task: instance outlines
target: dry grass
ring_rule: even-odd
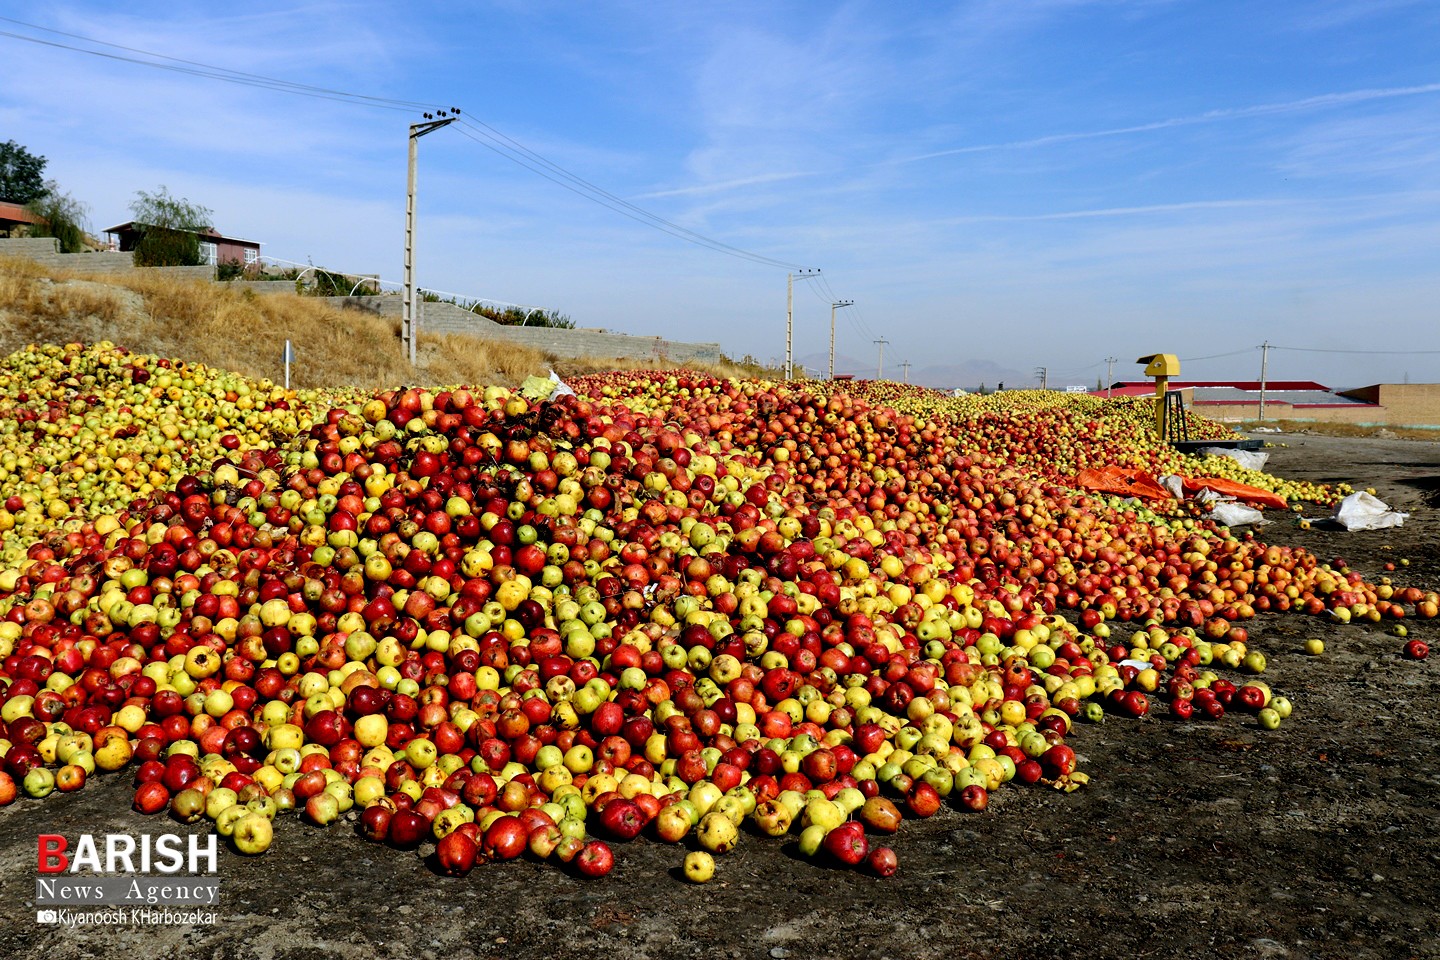
[[[1353,424],[1317,421],[1267,420],[1263,424],[1258,421],[1250,421],[1236,425],[1237,429],[1247,431],[1259,426],[1278,428],[1285,434],[1310,434],[1339,437],[1362,438],[1382,436],[1382,432],[1393,438],[1411,440],[1440,441],[1440,430],[1397,426],[1366,426]]]
[[[133,333],[137,349],[192,359],[252,376],[281,379],[283,341],[290,339],[296,359],[292,367],[292,385],[303,387],[337,386],[386,387],[414,380],[414,375],[401,356],[397,322],[359,310],[338,310],[315,299],[288,294],[258,296],[243,290],[208,283],[176,280],[162,275],[140,274],[123,280],[144,299],[145,311]],[[426,366],[446,366],[447,351],[425,350]],[[445,383],[440,371],[426,369],[426,375]],[[121,342],[134,347],[122,334]]]
[[[105,285],[73,280],[55,281],[44,275],[0,270],[0,308],[6,321],[3,337],[5,344],[57,339],[80,327],[101,327],[117,323],[139,303],[131,292]],[[76,318],[84,318],[78,325]]]
[[[437,383],[452,384],[498,383],[516,386],[530,375],[544,375],[557,362],[550,355],[534,349],[501,341],[480,339],[457,334],[430,335],[422,332],[420,336],[420,350],[428,359],[424,365]],[[397,322],[394,334],[398,342],[399,330]]]
[[[0,357],[34,343],[94,342],[108,339],[131,350],[208,364],[253,377],[279,380],[283,373],[281,353],[284,340],[291,340],[296,358],[291,377],[292,386],[382,388],[419,382],[430,384],[518,384],[528,376],[555,370],[561,377],[624,369],[678,368],[682,365],[648,360],[564,359],[524,346],[454,334],[420,336],[418,373],[402,358],[398,320],[355,309],[337,309],[315,299],[293,295],[259,295],[234,287],[141,271],[120,275],[93,275],[48,269],[28,260],[0,259]],[[728,362],[683,365],[719,377],[773,375],[773,371]]]
[[[779,371],[758,365],[746,364],[725,360],[719,362],[693,361],[682,363],[662,359],[596,358],[578,358],[572,359],[556,360],[554,368],[561,376],[582,376],[597,373],[628,370],[690,370],[720,378],[762,378],[775,379],[782,375]]]

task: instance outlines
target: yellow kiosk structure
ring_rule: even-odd
[[[1263,440],[1236,436],[1230,439],[1190,440],[1183,396],[1180,390],[1169,391],[1169,382],[1180,375],[1182,365],[1175,354],[1157,353],[1138,358],[1137,363],[1145,364],[1144,374],[1155,379],[1154,411],[1157,434],[1162,442],[1167,442],[1183,453],[1193,453],[1203,448],[1214,447],[1253,450],[1263,447]]]
[[[1170,378],[1179,376],[1181,368],[1179,358],[1173,354],[1154,354],[1141,357],[1135,362],[1145,364],[1144,375],[1155,378],[1155,398],[1154,403],[1156,430],[1161,439],[1167,438],[1167,391]]]

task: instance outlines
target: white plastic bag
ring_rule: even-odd
[[[1369,494],[1362,491],[1346,497],[1336,508],[1333,519],[1349,531],[1382,529],[1400,526],[1410,515],[1392,510],[1384,502]]]
[[[1162,476],[1158,478],[1158,483],[1168,491],[1169,491],[1176,500],[1185,500],[1185,494],[1183,484],[1183,479],[1177,475],[1170,474]]]
[[[1203,505],[1218,501],[1234,502],[1236,498],[1225,496],[1208,487],[1204,487],[1195,493],[1193,500]]]
[[[575,391],[560,379],[554,371],[550,369],[549,374],[551,380],[555,385],[550,396],[552,400],[561,396],[574,395]]]
[[[1229,448],[1207,447],[1199,450],[1201,455],[1226,457],[1235,461],[1243,467],[1251,470],[1262,471],[1270,454],[1260,451],[1253,451]]]
[[[1209,517],[1219,523],[1225,526],[1237,526],[1241,525],[1262,526],[1270,522],[1265,520],[1261,511],[1235,501],[1221,501],[1214,504]]]

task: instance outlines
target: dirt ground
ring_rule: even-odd
[[[1252,644],[1269,656],[1268,681],[1297,707],[1279,731],[1265,732],[1251,716],[1233,713],[1218,722],[1113,719],[1072,735],[1092,785],[1074,795],[1016,785],[997,791],[983,815],[946,810],[927,822],[907,822],[894,842],[901,868],[889,881],[803,862],[776,841],[750,837],[722,860],[711,884],[693,887],[678,876],[682,850],[647,840],[618,845],[615,873],[593,882],[529,860],[478,868],[463,881],[436,877],[416,855],[365,843],[344,826],[321,831],[292,819],[281,821],[272,851],[254,862],[221,851],[222,898],[213,925],[80,928],[38,925],[33,901],[37,834],[143,830],[153,834],[198,830],[128,812],[128,779],[0,811],[0,957],[492,957],[979,958],[1144,957],[1371,958],[1440,957],[1440,926],[1434,902],[1440,891],[1440,712],[1440,657],[1416,664],[1399,657],[1401,641],[1379,629],[1289,615],[1250,623]],[[1401,529],[1358,534],[1317,526],[1302,532],[1285,518],[1262,536],[1272,542],[1298,544],[1378,578],[1386,560],[1411,562],[1391,575],[1397,584],[1440,587],[1440,443],[1272,435],[1272,473],[1374,488],[1385,502],[1412,515]],[[1301,645],[1311,635],[1326,640],[1324,656],[1306,656]],[[1411,622],[1412,633],[1435,643],[1440,626]]]

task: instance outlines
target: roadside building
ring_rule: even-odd
[[[1171,380],[1168,390],[1180,393],[1185,405],[1213,420],[1225,422],[1283,421],[1343,423],[1366,427],[1391,426],[1440,428],[1440,384],[1378,384],[1340,391],[1311,380],[1268,380],[1262,387],[1261,381],[1223,381]],[[1113,396],[1154,396],[1153,380],[1113,382],[1108,392]],[[1106,396],[1108,391],[1102,388],[1091,395]]]
[[[258,269],[261,242],[222,235],[212,227],[195,233],[199,237],[202,262],[214,266],[234,263],[249,269]],[[115,249],[124,252],[133,251],[145,233],[146,225],[130,221],[106,229],[105,233],[111,238]]]

